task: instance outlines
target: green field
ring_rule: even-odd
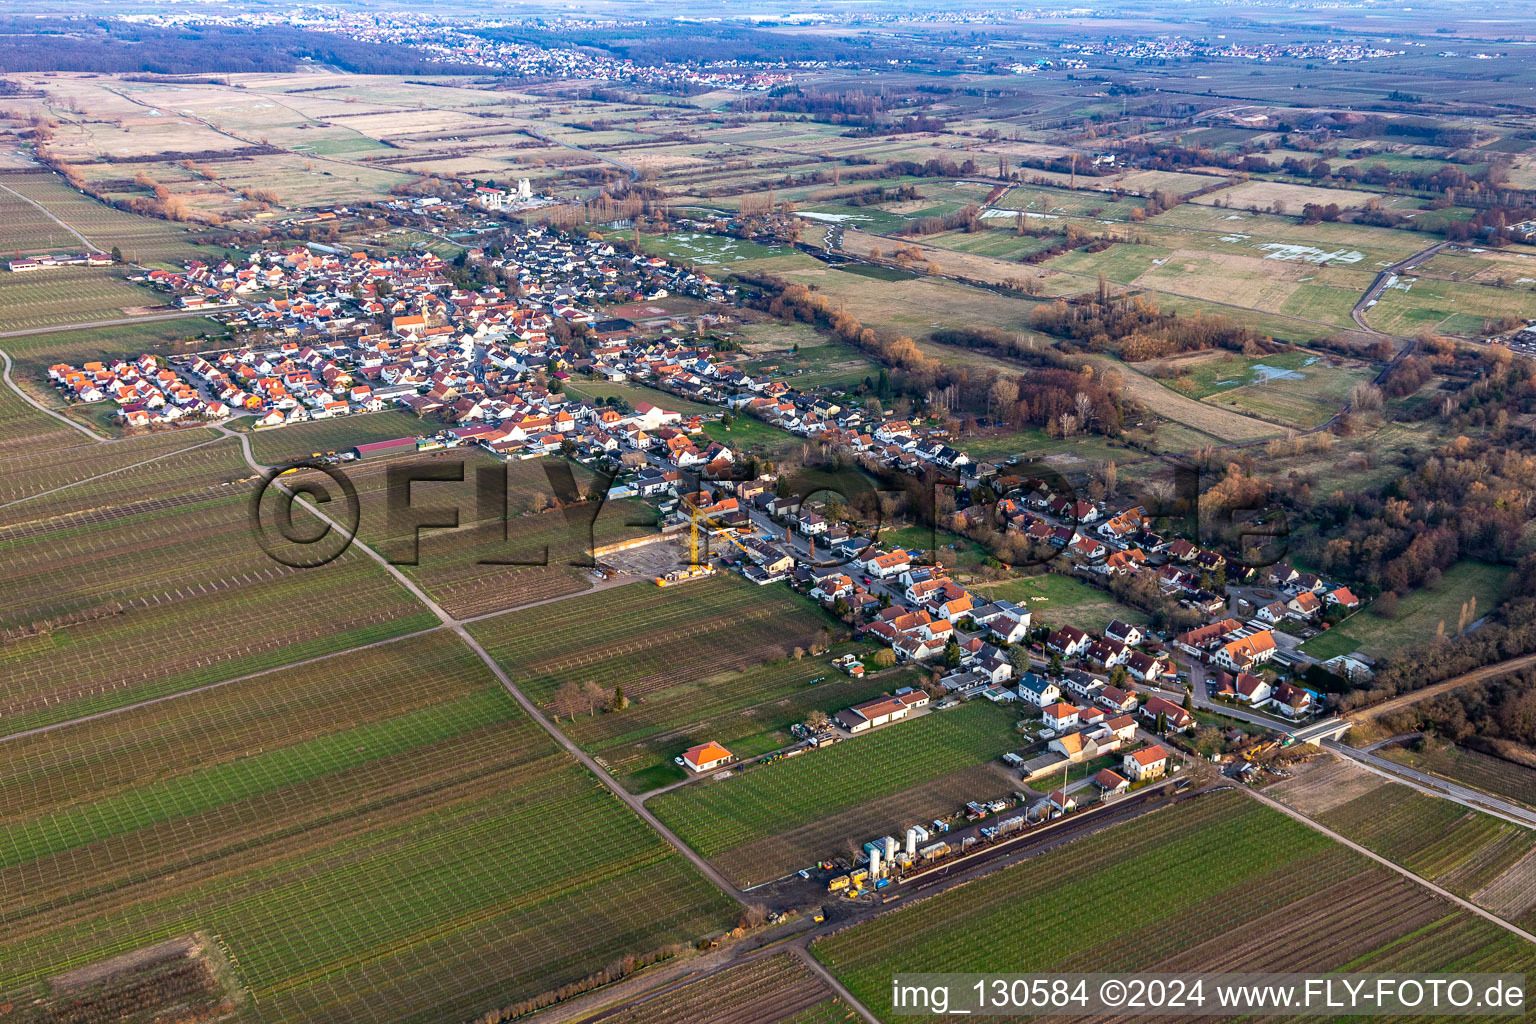
[[[1127,196],[1116,200],[1112,195],[1096,192],[1076,191],[1033,184],[1015,186],[994,204],[998,210],[1029,212],[1042,217],[1068,217],[1095,220],[1123,221],[1129,219],[1131,210],[1143,208],[1147,201],[1141,197]],[[1031,226],[1040,226],[1040,219],[1030,218],[1026,222]]]
[[[923,243],[1002,260],[1016,261],[1029,254],[1043,250],[1059,241],[1059,236],[1034,237],[1014,234],[1010,220],[991,218],[981,222],[988,230],[971,232],[953,231],[924,236]],[[1030,221],[1027,226],[1034,228],[1050,222]]]
[[[1318,354],[1302,350],[1290,350],[1263,356],[1240,356],[1230,352],[1208,353],[1138,366],[1145,372],[1151,372],[1166,386],[1179,393],[1245,414],[1308,429],[1327,421],[1343,407],[1354,384],[1372,379],[1374,372],[1367,364],[1335,365]],[[1172,374],[1155,372],[1166,368]]]
[[[0,873],[7,930],[0,942],[0,992],[26,996],[47,976],[194,931],[217,933],[237,961],[240,998],[258,1006],[261,1021],[354,1020],[381,1012],[398,1021],[465,1020],[494,1006],[578,979],[619,957],[692,940],[730,924],[731,904],[533,724],[467,647],[445,631],[322,662],[301,674],[275,673],[159,706],[7,744],[0,751]],[[579,842],[555,823],[575,824],[604,842]],[[487,959],[486,949],[516,952]]]
[[[793,649],[828,640],[833,621],[811,602],[780,586],[759,588],[735,576],[723,575],[670,588],[659,588],[646,581],[479,622],[471,630],[531,697],[546,704],[563,683],[594,680],[609,688],[622,684],[628,697],[634,701],[677,684],[680,674],[690,672],[705,676],[750,667],[792,656]]]
[[[1267,971],[1507,970],[1536,960],[1531,948],[1495,925],[1441,902],[1422,889],[1304,826],[1233,792],[1210,794],[1093,836],[816,942],[812,952],[882,1020],[942,1020],[939,1016],[893,1016],[891,975],[918,966],[932,972],[996,972],[1000,963],[1012,972],[1131,971],[1153,972],[1204,969]],[[1082,892],[1114,892],[1114,913],[1084,913]],[[1242,921],[1240,929],[1212,927],[1215,920]]]
[[[429,422],[405,408],[391,407],[377,413],[356,414],[329,420],[320,420],[255,430],[251,439],[252,453],[258,462],[268,465],[277,465],[309,457],[316,452],[345,452],[360,444],[406,437],[421,437],[441,429],[441,424]]]
[[[1399,784],[1387,783],[1315,817],[1342,835],[1425,878],[1435,881],[1468,898],[1536,847],[1536,835],[1530,830]]]
[[[177,262],[207,251],[191,244],[188,228],[176,223],[121,211],[76,191],[54,173],[5,175],[4,185],[41,205],[103,250],[118,246],[126,259],[175,267]],[[79,252],[82,247],[78,239],[31,206],[4,192],[0,213],[6,215],[0,230],[0,250],[44,250],[58,252]]]
[[[1487,285],[1410,276],[1385,289],[1378,303],[1366,313],[1367,321],[1378,330],[1408,335],[1427,330],[1476,337],[1483,332],[1485,321],[1506,316],[1520,318],[1536,316],[1536,294],[1524,288],[1499,288]]]
[[[809,442],[803,438],[748,415],[736,415],[729,427],[718,421],[707,422],[702,431],[710,440],[719,442],[732,449],[738,459],[745,453],[774,458],[798,449]]]
[[[662,236],[650,235],[642,236],[642,244],[646,250],[679,263],[707,268],[769,258],[783,254],[786,249],[777,245],[764,245],[740,239],[697,232],[680,232]]]
[[[675,411],[687,416],[696,415],[711,416],[718,415],[721,410],[717,407],[701,403],[692,402],[666,392],[636,384],[600,382],[581,380],[566,385],[572,396],[589,398],[597,403],[611,397],[621,399],[632,407],[641,402],[648,403],[670,411]]]
[[[750,373],[765,373],[788,380],[797,389],[855,387],[865,379],[877,376],[880,369],[876,363],[854,349],[822,334],[808,325],[763,323],[745,326],[736,337],[748,350],[744,353],[723,353],[724,358],[733,365]]]
[[[1508,567],[1464,560],[1446,570],[1439,585],[1432,590],[1421,586],[1399,599],[1396,618],[1380,618],[1367,607],[1302,646],[1305,652],[1324,659],[1359,650],[1374,657],[1389,656],[1425,643],[1443,627],[1447,635],[1454,635],[1462,605],[1475,596],[1478,617],[1495,608],[1510,571]]]
[[[622,712],[578,716],[563,723],[564,730],[598,758],[629,789],[640,792],[682,780],[686,773],[673,759],[690,746],[712,740],[724,744],[737,758],[749,758],[795,744],[788,727],[816,709],[830,714],[903,685],[915,685],[919,674],[914,669],[896,669],[854,680],[830,665],[833,658],[848,653],[868,653],[868,645],[843,644],[822,655],[700,676],[695,669],[678,671],[673,685],[647,695]]]
[[[110,474],[9,506],[0,513],[0,568],[6,575],[9,599],[0,613],[0,707],[7,734],[435,625],[437,620],[371,559],[352,551],[317,569],[295,570],[274,561],[258,544],[249,513],[256,486],[233,438],[206,444],[207,432],[191,431],[81,449],[75,479]],[[37,472],[15,459],[13,481],[34,495],[63,483],[53,466],[73,462],[43,455]]]
[[[1052,572],[1039,575],[1019,578],[995,584],[980,584],[975,588],[990,598],[1012,601],[1030,609],[1035,622],[1054,626],[1071,625],[1090,631],[1101,631],[1114,618],[1138,624],[1147,622],[1147,617],[1137,610],[1121,604],[1107,593],[1094,588],[1072,576]]]
[[[686,787],[661,795],[648,806],[691,847],[756,881],[769,880],[804,863],[786,863],[767,852],[752,856],[750,866],[742,861],[743,851],[759,851],[775,838],[822,819],[838,819],[841,813],[978,765],[984,765],[1016,746],[1014,727],[1018,713],[984,701],[974,701],[953,709],[929,713],[910,721],[900,721],[825,749],[810,751],[795,758],[751,768],[730,780]]]
[[[1022,456],[1027,460],[1050,460],[1050,464],[1059,469],[1078,468],[1089,463],[1134,457],[1134,453],[1115,447],[1102,435],[1089,434],[1065,438],[1053,438],[1036,426],[1014,430],[1004,427],[987,430],[977,436],[968,435],[960,437],[955,444],[975,461],[993,461]]]

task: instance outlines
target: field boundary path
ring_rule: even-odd
[[[1243,787],[1244,791],[1260,802],[1315,830],[1348,848],[1420,885],[1446,900],[1492,923],[1529,943],[1536,944],[1536,935],[1486,910],[1331,830],[1313,819],[1267,795],[1249,787]]]
[[[86,435],[96,442],[103,443],[118,439],[103,437],[84,424],[74,420],[34,399],[16,384],[12,376],[13,361],[11,355],[0,349],[0,361],[3,361],[3,369],[0,369],[0,379],[21,399],[36,410]]]
[[[173,450],[133,464],[117,467],[95,475],[37,492],[0,504],[0,509],[7,508],[112,476],[222,441],[222,436]],[[113,439],[98,438],[96,443],[101,443]],[[92,447],[89,445],[75,446],[81,448]],[[66,453],[74,449],[65,449]]]
[[[538,1018],[551,1024],[592,1024],[742,965],[785,952],[800,958],[842,999],[869,1024],[882,1024],[810,951],[812,943],[858,924],[863,924],[970,883],[993,872],[1017,866],[1060,849],[1072,843],[1182,801],[1196,799],[1217,789],[1207,789],[1167,800],[1165,790],[1143,793],[1151,799],[1118,803],[1114,814],[1099,818],[1070,815],[1061,821],[1062,830],[1046,834],[1032,833],[1030,843],[1018,850],[1002,850],[980,862],[934,878],[919,887],[924,891],[905,894],[887,903],[847,907],[834,900],[837,909],[823,924],[814,924],[801,917],[787,931],[766,930],[733,945],[679,962],[658,965],[616,983],[544,1009]]]
[[[93,243],[79,231],[61,219],[46,207],[35,200],[1,183],[0,188],[36,208],[55,223],[78,239],[89,251],[99,253],[105,251]]]

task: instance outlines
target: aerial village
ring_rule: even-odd
[[[1227,760],[1322,713],[1324,696],[1299,681],[1310,663],[1291,627],[1320,628],[1326,617],[1361,605],[1349,589],[1284,565],[1229,574],[1224,556],[1182,537],[1163,535],[1143,507],[1116,508],[1007,475],[1008,466],[974,462],[939,429],[871,412],[837,391],[801,391],[771,373],[745,373],[700,340],[728,320],[732,289],[656,257],[628,254],[605,242],[532,227],[496,253],[473,249],[467,257],[502,282],[471,291],[454,285],[443,260],[425,251],[380,258],[297,247],[147,275],[183,307],[218,309],[245,343],[223,351],[51,367],[52,382],[75,402],[114,402],[125,426],[152,429],[249,414],[258,430],[403,406],[442,426],[427,435],[359,445],[341,461],[473,444],[507,460],[565,456],[617,472],[610,496],[633,496],[659,505],[664,532],[690,528],[720,540],[718,564],[759,585],[786,584],[806,594],[882,649],[872,661],[848,656],[837,665],[849,674],[919,664],[927,681],[805,722],[797,746],[774,756],[798,756],[976,698],[1021,708],[1018,750],[1002,760],[1023,785],[1064,780],[1046,795],[1020,790],[998,807],[980,799],[965,810],[972,822],[1021,806],[1022,812],[951,843],[933,836],[946,822],[865,844],[870,885],[893,865],[940,861],[968,840],[979,843],[1167,778],[1191,757]],[[956,529],[990,515],[1008,532],[1058,556],[1051,568],[1100,585],[1116,577],[1150,575],[1163,596],[1198,615],[1198,627],[1161,631],[1116,620],[1100,631],[1037,624],[1026,604],[988,599],[958,582],[943,564],[863,534],[845,510],[781,495],[772,474],[746,474],[743,454],[700,433],[705,417],[667,410],[669,395],[758,420],[879,467],[915,475],[936,467],[996,496],[989,507],[968,496],[954,514]],[[722,744],[706,741],[675,759],[691,775],[729,774],[745,766]],[[656,402],[597,402],[570,395],[565,385],[582,379],[644,386]],[[1218,719],[1193,705],[1193,696],[1229,709],[1219,752],[1197,750],[1188,737]],[[649,305],[672,294],[706,300],[714,311],[681,318]],[[1325,664],[1338,676],[1369,677],[1370,659],[1350,654]],[[859,893],[859,878],[832,874],[829,887]]]

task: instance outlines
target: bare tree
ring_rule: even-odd
[[[568,681],[559,687],[552,701],[552,706],[557,720],[563,715],[574,719],[574,715],[582,700],[582,689],[573,681]]]
[[[1383,406],[1383,394],[1374,384],[1362,381],[1353,386],[1349,393],[1349,402],[1353,411],[1364,414],[1368,414],[1380,412]]]
[[[1012,410],[1018,399],[1018,388],[1017,383],[1006,378],[1001,378],[993,383],[988,393],[988,410],[993,415],[1006,414]]]
[[[1075,397],[1076,415],[1079,423],[1086,425],[1092,422],[1094,418],[1094,407],[1091,399],[1085,392],[1078,392]]]
[[[580,693],[581,700],[585,701],[589,711],[589,717],[595,715],[595,709],[598,705],[607,703],[608,693],[603,687],[594,681],[590,680],[582,685]]]

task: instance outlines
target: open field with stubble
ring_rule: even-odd
[[[532,723],[467,647],[446,631],[316,663],[300,674],[278,672],[159,706],[0,745],[0,902],[8,925],[0,942],[0,994],[27,992],[44,977],[195,930],[215,932],[232,952],[254,1021],[273,1022],[355,1019],[379,1012],[400,1021],[466,1020],[488,1009],[583,977],[627,953],[647,953],[730,926],[732,905]]]

